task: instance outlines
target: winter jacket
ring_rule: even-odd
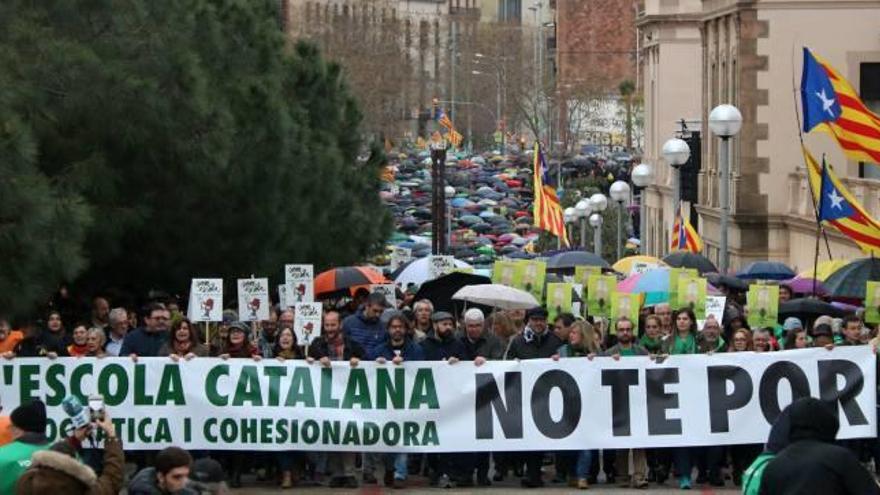
[[[364,359],[367,354],[363,347],[346,336],[342,336],[343,342],[343,355],[340,359],[347,361],[353,358]],[[319,359],[330,356],[330,345],[323,336],[315,339],[309,347],[309,357],[315,359]]]
[[[360,308],[356,313],[345,318],[342,325],[343,329],[343,334],[362,346],[365,349],[370,349],[386,339],[386,330],[380,318],[372,319],[367,319],[364,314],[363,308]]]
[[[791,443],[772,459],[764,469],[760,491],[761,495],[804,495],[815,494],[827,495],[846,494],[861,495],[880,494],[880,486],[873,477],[861,464],[858,458],[849,449],[833,444],[839,425],[838,419],[827,405],[814,398],[803,398],[792,403],[790,414],[791,429],[790,434]]]
[[[14,350],[15,355],[19,357],[43,357],[52,351],[59,356],[67,356],[67,347],[71,342],[68,336],[64,332],[54,333],[44,329],[37,336],[23,338],[16,346]]]
[[[48,449],[52,445],[44,435],[36,433],[27,433],[15,441],[0,448],[0,495],[12,494],[16,483],[20,476],[30,467],[32,455],[36,452]]]
[[[207,346],[201,343],[197,343],[190,348],[188,352],[182,355],[181,356],[191,353],[198,357],[209,357],[209,350]],[[160,356],[170,356],[171,354],[175,354],[174,348],[170,342],[165,342],[160,348],[157,355]]]
[[[155,332],[148,332],[145,328],[141,327],[127,334],[123,342],[119,357],[127,357],[133,354],[142,357],[154,357],[159,356],[160,347],[168,341],[169,336],[169,332],[165,331]]]
[[[128,495],[171,495],[170,493],[159,488],[157,482],[156,470],[152,466],[142,470],[135,475],[130,482],[127,489]],[[172,495],[198,495],[198,492],[188,486]]]
[[[50,450],[40,451],[33,454],[30,468],[22,475],[17,484],[15,494],[21,495],[58,493],[68,495],[117,495],[123,487],[124,469],[124,456],[121,444],[118,439],[105,442],[104,451],[103,472],[99,478],[89,466],[80,462],[75,458],[63,453]]]
[[[397,347],[392,345],[389,339],[373,347],[368,353],[368,359],[374,360],[379,357],[383,357],[387,360],[392,360],[396,355],[395,351],[399,351],[402,358],[406,361],[420,361],[425,359],[422,347],[409,338],[406,338],[402,346]]]
[[[719,336],[717,341],[713,343],[704,338],[704,334],[700,333],[696,337],[696,349],[697,353],[704,354],[711,352],[724,352],[727,346],[723,336]]]
[[[13,330],[8,333],[7,337],[0,342],[0,354],[10,351],[13,351],[20,341],[21,342],[24,338],[23,332]]]
[[[466,335],[461,335],[460,340],[465,347],[466,355],[466,359],[472,360],[478,357],[482,357],[488,360],[498,360],[502,357],[504,350],[500,339],[491,333],[485,332],[477,340],[472,342]]]
[[[648,350],[639,344],[633,341],[632,346],[632,350],[635,356],[645,356],[651,354]],[[616,344],[608,349],[601,354],[604,356],[613,356],[617,354],[623,355],[622,348],[620,344]]]
[[[554,355],[562,344],[562,342],[555,334],[552,330],[548,329],[542,335],[533,334],[529,337],[526,336],[526,332],[515,336],[511,342],[507,354],[507,359],[518,359],[522,360],[531,359],[549,358]]]
[[[420,344],[424,354],[425,361],[442,361],[450,358],[465,359],[470,359],[467,349],[462,341],[457,338],[451,332],[444,337],[441,337],[436,334],[428,337]]]

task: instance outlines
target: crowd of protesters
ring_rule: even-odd
[[[302,359],[316,366],[329,366],[335,360],[357,366],[362,359],[395,365],[408,361],[470,361],[478,366],[493,360],[628,358],[643,355],[659,361],[670,355],[739,352],[782,352],[791,349],[879,344],[880,337],[857,316],[838,319],[822,316],[808,323],[792,317],[771,328],[749,328],[741,294],[729,293],[724,322],[710,316],[700,327],[692,310],[661,304],[643,309],[639,320],[581,317],[562,312],[551,322],[544,308],[486,313],[473,307],[459,317],[435,309],[429,300],[416,301],[409,290],[392,309],[383,294],[360,291],[345,304],[326,305],[320,335],[303,351],[293,331],[294,311],[274,307],[268,320],[254,324],[241,322],[233,310],[224,310],[222,322],[208,330],[187,320],[173,301],[153,301],[139,313],[119,307],[113,308],[107,298],[97,297],[84,321],[70,321],[59,311],[51,310],[42,323],[20,323],[14,331],[8,321],[0,319],[0,356],[9,360],[21,357],[131,358],[165,356],[174,361],[211,357],[260,361]],[[199,481],[186,480],[195,473],[215,489],[224,478],[231,487],[242,486],[242,475],[255,475],[259,481],[273,480],[281,487],[322,484],[334,488],[353,488],[370,484],[403,489],[412,475],[426,476],[433,487],[487,487],[513,474],[525,489],[555,484],[583,489],[598,483],[635,488],[667,483],[686,490],[698,485],[741,485],[754,461],[764,459],[774,484],[786,471],[774,467],[773,457],[787,458],[785,447],[768,455],[763,445],[745,445],[647,449],[429,454],[425,455],[334,452],[194,452],[197,462],[184,450],[124,453],[108,419],[91,425],[105,440],[103,456],[88,466],[77,460],[84,436],[92,432],[73,431],[69,439],[53,445],[45,436],[45,406],[38,402],[24,405],[10,415],[12,435],[0,449],[0,493],[55,493],[44,487],[77,486],[76,493],[116,493],[125,485],[130,493],[174,493]],[[872,439],[839,443],[858,466],[880,465],[880,444]],[[125,457],[139,469],[124,482],[122,465]],[[825,432],[817,438],[834,439]]]

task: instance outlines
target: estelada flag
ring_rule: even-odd
[[[880,224],[868,214],[855,198],[844,186],[834,172],[832,167],[825,164],[820,165],[804,146],[803,151],[807,163],[809,179],[812,193],[817,205],[817,220],[826,222],[851,239],[867,254],[880,255]]]
[[[540,147],[540,143],[536,141],[534,150],[533,167],[534,196],[533,207],[534,225],[557,236],[565,246],[569,246],[564,219],[563,211],[556,192],[550,181],[549,172],[545,159]]]
[[[679,206],[673,227],[671,246],[671,250],[685,250],[694,253],[700,253],[703,248],[703,243],[701,238],[696,231],[687,220],[682,218],[681,211],[681,207]]]
[[[803,128],[804,132],[809,132],[817,127],[830,133],[836,140],[848,157],[856,161],[880,163],[880,116],[872,112],[865,106],[852,86],[829,64],[805,47],[802,52],[804,56],[801,86],[801,100],[804,117]]]

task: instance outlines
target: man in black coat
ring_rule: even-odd
[[[763,474],[760,493],[764,495],[831,495],[844,494],[863,495],[880,494],[880,486],[850,450],[833,443],[839,428],[838,419],[826,404],[816,398],[800,398],[790,406],[790,444],[769,462]]]
[[[527,312],[527,326],[521,334],[514,337],[507,355],[508,359],[526,360],[531,359],[551,358],[556,355],[562,342],[552,331],[548,331],[547,319],[548,313],[543,307],[536,307]],[[527,488],[538,488],[544,485],[541,475],[541,468],[544,452],[524,452],[523,456],[526,464],[526,478],[522,480],[521,485]]]

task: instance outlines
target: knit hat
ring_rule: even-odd
[[[229,324],[237,321],[239,317],[238,318],[238,314],[235,310],[229,309],[225,309],[222,313],[222,322],[225,324]]]
[[[236,321],[229,324],[228,327],[230,331],[238,330],[246,334],[250,334],[250,327],[244,322]]]
[[[45,434],[47,426],[46,406],[41,400],[34,400],[30,402],[19,406],[13,410],[10,416],[11,424],[26,432]]]

